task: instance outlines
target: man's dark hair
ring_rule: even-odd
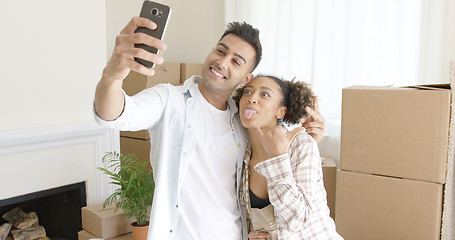
[[[250,71],[253,71],[258,65],[262,57],[262,48],[261,43],[259,37],[259,30],[253,27],[245,22],[241,23],[237,22],[232,22],[228,24],[226,29],[223,35],[221,36],[220,41],[224,37],[229,34],[233,34],[239,37],[243,40],[247,42],[254,48],[256,54],[255,61],[256,59],[253,69]]]

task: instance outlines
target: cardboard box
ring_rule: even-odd
[[[203,65],[205,64],[195,63],[181,63],[181,71],[180,82],[182,83],[189,78],[194,75],[200,76],[202,75]]]
[[[133,234],[131,233],[127,233],[129,234],[125,234],[114,238],[108,239],[111,240],[133,240]]]
[[[428,182],[388,177],[345,171],[337,171],[336,207],[336,222],[337,232],[346,239],[353,240],[397,239],[404,240],[408,239],[416,240],[420,239],[425,240],[440,239],[441,229],[442,200],[443,184]]]
[[[150,140],[150,136],[148,130],[142,130],[140,131],[120,131],[120,136],[123,137],[135,138],[145,140]]]
[[[323,156],[325,157],[322,157],[322,163],[323,177],[324,185],[327,195],[327,204],[330,210],[330,215],[334,220],[335,218],[335,203],[336,181],[336,164],[334,159],[330,157],[326,156]]]
[[[420,86],[404,88],[355,86],[343,89],[340,169],[345,170],[412,179],[441,183],[445,182],[448,141],[448,136],[450,112],[450,86],[446,84],[436,85]]]
[[[121,209],[115,212],[115,206],[112,205],[108,206],[103,211],[103,204],[98,204],[85,207],[81,208],[82,218],[82,225],[83,229],[98,238],[108,239],[122,235],[131,232],[131,223],[135,221],[134,218],[130,219],[126,217]]]
[[[96,238],[95,236],[85,230],[82,230],[78,232],[78,240],[87,240],[91,239]]]
[[[136,94],[144,89],[152,87],[160,83],[169,83],[173,85],[180,85],[180,63],[166,62],[160,65],[156,65],[154,69],[156,74],[150,77],[138,73],[134,71],[130,71],[129,75],[124,79],[122,88],[129,96]]]
[[[82,230],[78,232],[78,240],[89,240],[97,237],[84,230]],[[109,240],[132,240],[133,238],[132,233],[128,233],[120,236],[108,239]]]
[[[151,144],[150,140],[137,139],[133,138],[124,137],[120,137],[120,151],[122,154],[135,153],[136,155],[139,160],[147,161],[148,163],[148,167],[151,168],[150,160],[150,156]]]

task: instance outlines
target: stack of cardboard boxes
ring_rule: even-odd
[[[103,204],[98,204],[85,207],[81,208],[82,220],[82,224],[83,230],[78,232],[78,240],[87,240],[95,238],[107,239],[112,240],[132,240],[131,227],[131,223],[135,221],[134,218],[130,219],[126,217],[121,209],[115,212],[115,205],[110,205],[103,209]]]
[[[324,185],[327,195],[327,204],[330,210],[330,215],[334,220],[335,218],[335,203],[336,181],[336,164],[334,158],[327,156],[323,156],[321,160],[322,160],[322,164],[323,176]]]
[[[346,239],[426,239],[440,239],[443,196],[443,184],[445,183],[450,113],[450,86],[446,84],[397,88],[393,87],[368,87],[356,86],[343,89],[340,170],[337,174],[336,205],[336,219],[337,231]]]
[[[194,75],[201,76],[203,64],[195,63],[177,63],[167,62],[160,65],[156,65],[155,70],[155,75],[151,77],[148,77],[138,73],[131,71],[123,83],[123,88],[126,93],[131,96],[143,90],[143,89],[152,87],[160,83],[169,83],[175,86],[182,85],[185,80]],[[149,162],[150,164],[150,138],[148,130],[136,131],[138,132],[126,131],[120,131],[120,150],[122,154],[135,153],[138,159]]]

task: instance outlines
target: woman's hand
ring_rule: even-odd
[[[292,141],[296,134],[304,130],[304,127],[298,127],[289,132],[284,134],[283,127],[278,124],[275,128],[270,131],[264,133],[257,125],[256,127],[256,131],[264,149],[270,158],[278,156],[283,154],[287,152]]]
[[[325,120],[320,113],[319,108],[318,98],[319,97],[315,96],[313,102],[313,106],[314,110],[308,107],[305,109],[310,116],[311,117],[304,117],[299,120],[299,121],[306,130],[306,132],[314,138],[316,142],[318,142],[323,138],[323,134],[325,129]]]

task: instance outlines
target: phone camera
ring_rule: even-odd
[[[161,17],[162,16],[162,12],[157,9],[158,8],[154,8],[151,10],[151,14],[155,16]]]

